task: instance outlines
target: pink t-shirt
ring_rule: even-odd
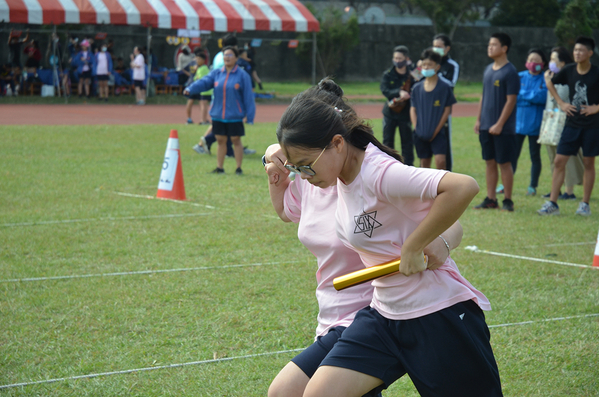
[[[297,176],[285,192],[284,203],[285,212],[289,219],[295,222],[299,222],[298,233],[299,240],[316,256],[318,267],[316,274],[317,283],[316,296],[319,304],[318,325],[316,331],[317,336],[326,334],[330,328],[338,326],[349,326],[353,320],[357,311],[371,304],[373,288],[369,282],[340,291],[336,291],[333,286],[333,278],[364,268],[359,256],[352,250],[344,246],[336,236],[335,225],[335,210],[337,202],[337,186],[321,189],[314,186]]]
[[[401,248],[404,241],[416,228],[428,213],[437,194],[438,185],[446,171],[406,166],[369,144],[366,150],[360,173],[349,186],[338,181],[337,233],[342,242],[360,254],[363,262],[368,267],[386,262],[401,256]],[[484,310],[490,310],[489,300],[471,285],[460,273],[454,261],[450,257],[438,270],[428,270],[408,277],[398,273],[375,280],[372,284],[375,288],[371,306],[386,318],[397,320],[411,319],[433,313],[463,301],[472,299]]]

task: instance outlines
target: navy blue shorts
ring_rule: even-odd
[[[360,372],[381,379],[386,387],[407,373],[422,397],[450,396],[471,397],[491,397],[502,396],[499,373],[490,343],[490,335],[483,312],[473,301],[469,300],[425,316],[408,320],[389,320],[380,315],[376,310],[369,307],[359,311],[351,325],[345,330],[337,343],[323,361],[321,365],[340,367]]]
[[[97,75],[96,77],[98,81],[108,81],[109,79],[109,75]]]
[[[83,79],[91,79],[92,75],[92,73],[89,69],[88,71],[83,71],[80,75],[82,80]]]
[[[573,156],[577,155],[579,148],[582,148],[584,157],[595,157],[599,155],[599,128],[578,128],[566,126],[563,131],[557,148],[557,153],[562,155]]]
[[[315,342],[291,360],[310,378],[313,376],[323,360],[338,340],[345,329],[345,327],[337,327],[335,328],[331,328],[327,334],[322,336],[319,336]]]
[[[213,120],[212,122],[213,130],[212,130],[215,135],[223,135],[231,137],[240,136],[244,136],[245,134],[243,122],[235,122],[227,123]]]
[[[142,80],[133,80],[133,83],[135,87],[138,87],[142,89],[144,88],[144,81]]]
[[[512,162],[517,153],[517,142],[515,134],[506,134],[502,133],[498,135],[489,134],[488,130],[481,130],[479,134],[479,139],[482,149],[482,156],[484,160],[495,160],[498,164],[502,164]]]
[[[431,143],[427,140],[423,139],[416,134],[415,133],[413,141],[416,151],[418,159],[426,159],[430,158],[434,155],[446,155],[448,147],[448,143],[445,126],[443,127],[439,133]]]
[[[195,94],[186,96],[188,99],[195,100],[204,100],[210,102],[212,98],[212,96],[210,95],[206,95]]]

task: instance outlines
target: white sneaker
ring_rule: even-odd
[[[541,209],[536,212],[540,215],[560,215],[559,208],[557,205],[550,201],[546,201],[543,205]]]
[[[198,144],[197,144],[193,146],[193,150],[199,154],[206,154],[206,153],[203,147]]]
[[[209,146],[207,144],[206,140],[204,136],[202,136],[201,139],[201,145],[204,150],[204,152],[208,154],[209,155],[211,155],[211,152]]]
[[[589,204],[588,204],[584,202],[580,202],[579,205],[578,209],[576,210],[575,214],[583,216],[590,216],[591,214],[590,208]]]

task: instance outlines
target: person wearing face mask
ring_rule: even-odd
[[[570,156],[567,162],[566,167],[564,189],[564,193],[559,193],[558,200],[575,200],[574,185],[582,185],[584,168],[583,163],[582,150],[581,148],[576,156]],[[565,66],[574,62],[571,55],[565,47],[554,47],[551,52],[549,68],[545,73],[545,80],[550,79],[556,74]],[[552,112],[549,114],[554,114],[558,112],[565,114],[558,106],[557,102],[548,91],[545,112]],[[569,104],[569,86],[562,84],[555,84],[554,86],[561,100]],[[557,153],[557,144],[553,145],[547,144],[546,147],[552,174],[554,167],[553,163]],[[546,193],[542,198],[550,198],[551,193]],[[558,142],[561,135],[561,130],[556,138]]]
[[[95,55],[96,61],[96,77],[98,85],[98,92],[99,94],[98,99],[107,102],[108,100],[109,89],[108,88],[108,82],[113,69],[113,65],[112,58],[110,54],[107,50],[107,46],[103,44],[100,51]]]
[[[520,155],[525,138],[528,137],[529,143],[529,150],[531,161],[531,175],[530,184],[527,191],[527,195],[532,196],[536,195],[536,191],[541,170],[540,144],[537,143],[543,116],[543,112],[547,97],[547,89],[542,71],[547,63],[545,55],[540,49],[533,48],[528,51],[527,61],[525,65],[527,70],[519,72],[520,82],[520,89],[517,97],[516,112],[516,127],[517,155],[514,159],[513,166],[514,175],[517,168],[518,159]]]
[[[383,144],[391,149],[395,148],[394,141],[396,127],[399,128],[399,133],[401,141],[401,153],[404,159],[405,165],[413,165],[414,159],[412,129],[410,122],[410,91],[415,82],[408,67],[410,63],[408,47],[404,46],[398,46],[394,48],[392,61],[394,66],[384,72],[380,86],[381,93],[388,99],[383,108]]]
[[[426,79],[416,84],[412,91],[410,112],[411,120],[414,130],[414,144],[421,168],[430,168],[432,155],[434,154],[436,169],[446,169],[446,157],[448,142],[445,126],[453,105],[457,102],[454,96],[450,85],[439,76],[441,56],[431,48],[424,51],[421,56],[421,72]]]
[[[438,75],[448,83],[453,90],[458,80],[460,68],[459,64],[448,55],[451,48],[451,39],[446,34],[437,34],[433,39],[433,46],[432,50],[438,53],[442,58]],[[453,166],[452,143],[452,126],[451,113],[445,126],[448,143],[446,158],[446,169],[451,171]]]
[[[190,66],[194,64],[195,58],[190,49],[188,45],[184,45],[181,50],[177,58],[177,64],[176,69],[179,73],[178,78],[179,85],[185,86],[189,79],[191,78],[192,74],[190,70]]]

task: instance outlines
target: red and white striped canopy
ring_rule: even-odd
[[[35,24],[100,24],[152,26],[158,28],[189,29],[225,32],[238,31],[279,31],[306,32],[319,31],[319,23],[309,11],[298,0],[0,0],[0,22]]]

